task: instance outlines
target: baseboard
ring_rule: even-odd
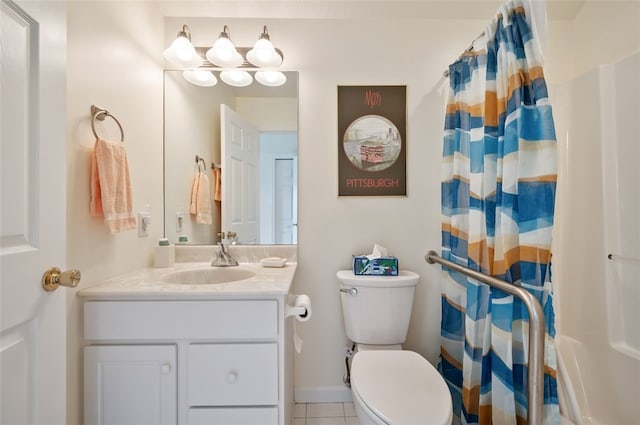
[[[344,402],[351,402],[352,400],[351,390],[345,386],[331,386],[329,387],[299,387],[294,389],[294,398],[296,403],[321,403]]]

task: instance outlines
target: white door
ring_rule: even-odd
[[[222,193],[221,208],[221,232],[235,232],[238,237],[238,242],[253,244],[258,243],[259,229],[259,130],[252,125],[227,105],[221,104],[221,148],[222,164],[221,189]]]
[[[66,423],[66,289],[44,292],[41,282],[44,271],[53,266],[64,267],[66,260],[66,186],[66,137],[66,7],[64,2],[22,0],[15,2],[1,0],[0,49],[0,274],[0,424],[47,424],[58,425]]]

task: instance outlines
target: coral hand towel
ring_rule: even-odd
[[[90,212],[92,216],[104,216],[106,224],[111,234],[136,228],[136,220],[133,214],[130,178],[127,156],[124,143],[108,141],[98,138],[95,143],[91,166],[91,189]]]
[[[200,172],[196,202],[196,223],[201,224],[212,224],[211,203],[211,191],[209,178],[204,172]]]
[[[205,173],[199,170],[194,176],[192,184],[190,207],[190,213],[195,216],[197,224],[212,224],[211,201],[210,183],[208,178]]]

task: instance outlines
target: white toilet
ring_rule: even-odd
[[[419,280],[419,275],[411,271],[401,270],[397,276],[355,276],[351,270],[343,270],[336,273],[340,284],[341,300],[347,337],[356,344],[356,352],[351,362],[350,383],[355,407],[361,425],[449,425],[452,420],[452,403],[449,389],[438,371],[425,359],[415,352],[402,350],[401,344],[405,341],[411,316],[415,287]]]

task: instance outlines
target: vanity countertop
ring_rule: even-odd
[[[249,269],[257,274],[253,277],[237,281],[213,284],[192,284],[170,283],[164,282],[163,278],[168,274],[176,271],[211,267],[209,262],[181,262],[170,268],[146,268],[133,272],[115,277],[78,291],[78,295],[89,300],[193,300],[254,298],[284,295],[289,293],[297,265],[295,262],[289,262],[283,267],[264,267],[259,263],[240,263],[239,267]]]

